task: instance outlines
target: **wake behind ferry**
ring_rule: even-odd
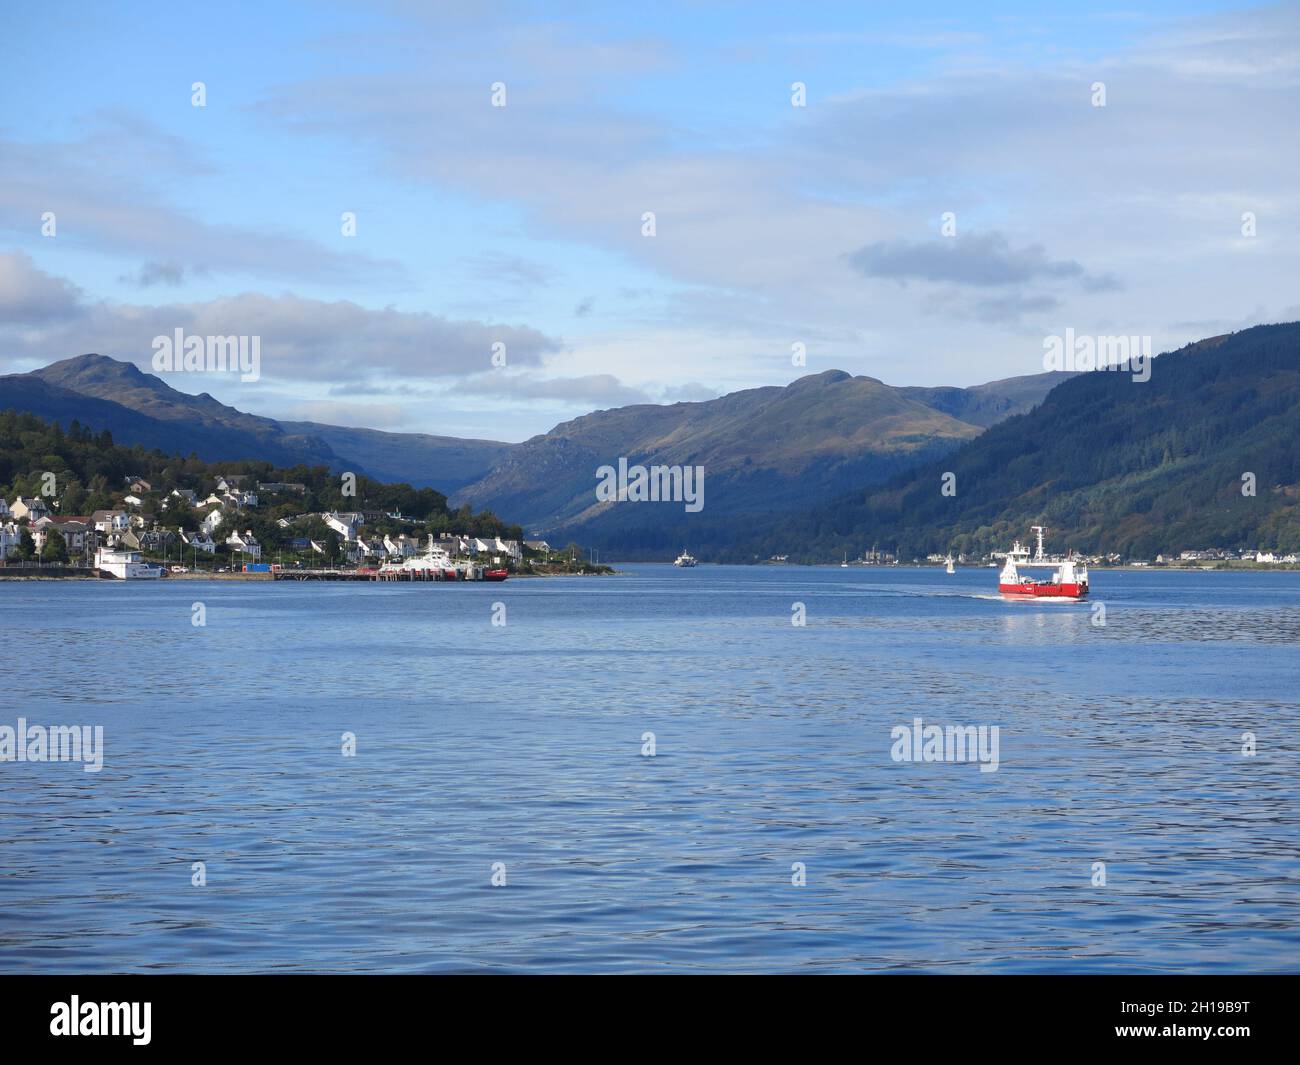
[[[1087,566],[1076,562],[1068,555],[1063,559],[1053,559],[1044,554],[1044,527],[1035,526],[1030,529],[1036,533],[1037,543],[1035,553],[1031,560],[1028,550],[1016,540],[1007,555],[1005,564],[999,578],[999,592],[1005,599],[1079,602],[1088,595],[1089,588]],[[1055,570],[1050,579],[1042,580],[1020,575],[1022,568],[1051,567]]]

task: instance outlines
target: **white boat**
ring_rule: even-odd
[[[694,568],[697,564],[697,559],[691,555],[684,549],[674,562],[674,566],[682,568]]]
[[[95,557],[95,567],[101,575],[118,579],[159,579],[162,575],[162,567],[144,563],[138,551],[119,548],[98,547]]]
[[[950,575],[955,573],[955,566],[953,558],[949,554],[945,560],[945,572]]]
[[[847,557],[846,552],[844,558],[841,564],[841,568],[848,568]]]
[[[399,562],[388,561],[379,568],[379,576],[384,577],[399,577],[417,580],[461,580],[461,568],[442,547],[432,543],[424,555],[406,558]]]

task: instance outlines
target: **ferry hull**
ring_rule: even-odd
[[[1084,583],[1033,583],[1007,584],[999,584],[999,592],[1004,598],[1029,600],[1042,599],[1077,601],[1084,599],[1088,593],[1088,585]]]

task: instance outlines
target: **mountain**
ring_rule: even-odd
[[[494,441],[455,438],[414,433],[393,433],[369,429],[334,426],[317,423],[281,421],[280,425],[288,432],[321,440],[335,452],[379,480],[394,483],[408,483],[417,487],[435,487],[447,494],[483,478],[515,445]]]
[[[985,428],[1013,415],[1027,412],[1042,401],[1045,395],[1056,385],[1071,377],[1076,376],[1074,372],[1055,371],[1000,380],[966,388],[946,387],[904,387],[897,389],[900,393],[970,424]]]
[[[1300,322],[1259,327],[1201,341],[1155,359],[1147,382],[1113,371],[1080,374],[1056,386],[1035,410],[1004,420],[937,462],[927,463],[881,486],[848,495],[800,515],[772,522],[731,549],[733,559],[763,557],[776,553],[825,561],[879,546],[906,558],[950,550],[979,554],[1025,538],[1034,523],[1049,528],[1053,547],[1152,559],[1156,554],[1208,547],[1300,550]],[[941,494],[942,477],[948,471],[955,476],[955,496]]]
[[[452,492],[454,504],[494,510],[554,538],[572,536],[630,557],[680,549],[682,543],[728,545],[755,520],[801,510],[891,477],[968,442],[999,417],[1031,408],[1062,375],[1042,374],[968,388],[897,388],[835,370],[802,378],[788,385],[749,389],[705,402],[633,406],[589,413],[520,444],[284,421],[244,413],[209,396],[183,393],[131,364],[94,354],[61,360],[33,373],[0,377],[0,406],[113,433],[115,441],[213,461],[259,459],[285,467],[300,464],[364,473],[378,480]],[[597,467],[616,464],[621,456],[633,463],[705,467],[705,511],[686,515],[679,503],[640,507],[596,503]]]
[[[175,390],[157,377],[140,371],[135,365],[92,353],[59,361],[26,375],[0,377],[0,408],[23,409],[47,418],[57,416],[47,407],[25,406],[17,401],[24,396],[29,403],[36,398],[30,390],[23,391],[23,381],[38,381],[57,391],[64,412],[61,419],[74,417],[94,429],[111,428],[117,442],[159,448],[170,453],[189,454],[192,450],[205,460],[262,459],[283,467],[301,464],[343,468],[342,459],[321,438],[287,431],[273,419],[247,414],[223,404],[206,393],[195,396]],[[132,419],[116,412],[117,428],[104,420],[110,413],[102,405],[89,405],[79,414],[67,398],[69,393],[115,405],[140,417]]]
[[[281,421],[244,413],[205,394],[192,395],[176,390],[157,377],[140,371],[134,364],[95,354],[61,360],[29,374],[0,377],[0,409],[20,409],[67,424],[74,418],[97,430],[110,429],[116,441],[185,455],[193,451],[206,460],[264,459],[285,467],[300,463],[363,473],[383,481],[451,491],[482,478],[513,446],[500,442],[386,432],[313,423]]]
[[[457,492],[452,501],[492,508],[545,535],[576,538],[627,557],[656,553],[686,542],[698,546],[729,543],[749,518],[803,508],[861,486],[883,482],[894,474],[950,451],[974,437],[1000,412],[1027,409],[1065,375],[1043,374],[971,389],[907,389],[890,387],[873,378],[832,370],[799,379],[788,386],[748,389],[705,402],[631,406],[584,415],[515,447],[485,478]],[[597,467],[616,464],[620,456],[632,463],[705,467],[705,510],[686,514],[680,504],[598,503],[595,493]],[[977,417],[975,423],[955,417],[945,406]]]
[[[15,410],[34,414],[47,421],[57,422],[66,427],[76,420],[99,431],[108,430],[118,442],[137,443],[148,449],[159,449],[169,453],[188,454],[192,448],[208,442],[202,433],[179,432],[175,426],[162,422],[117,403],[85,395],[49,383],[30,374],[0,376],[0,410]],[[211,441],[215,447],[221,441]]]

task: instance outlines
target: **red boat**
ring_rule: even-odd
[[[1089,594],[1087,565],[1076,563],[1069,554],[1065,559],[1052,559],[1044,554],[1043,543],[1044,527],[1036,526],[1031,528],[1037,535],[1037,549],[1031,560],[1029,550],[1016,541],[1006,557],[1006,563],[999,577],[999,592],[1005,598],[1018,600],[1081,601]],[[1042,580],[1020,575],[1020,567],[1050,567],[1055,570],[1050,579]]]
[[[507,579],[509,571],[505,568],[498,568],[496,569],[485,569],[483,572],[483,580],[488,581],[503,581]]]

